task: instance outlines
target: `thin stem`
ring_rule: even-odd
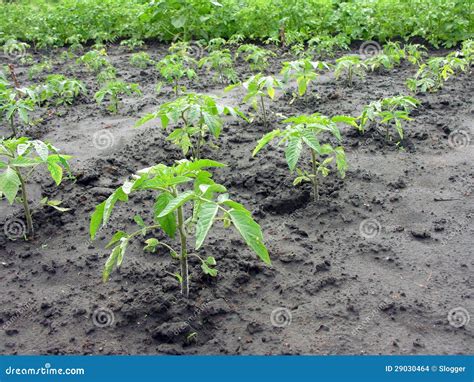
[[[181,205],[177,210],[178,224],[178,229],[180,237],[181,247],[180,259],[181,269],[182,284],[181,285],[181,292],[187,299],[189,296],[189,283],[188,268],[187,247],[186,234],[184,225],[183,208]]]
[[[268,127],[267,120],[266,110],[264,102],[263,96],[260,96],[262,110],[264,122],[264,127],[266,128]]]
[[[313,183],[313,200],[315,201],[319,200],[319,194],[317,176],[317,164],[316,153],[314,149],[311,149],[312,168],[313,172],[312,185]]]
[[[24,209],[25,216],[27,224],[27,237],[31,239],[34,235],[34,229],[31,211],[29,206],[26,185],[21,173],[18,168],[14,168],[17,174],[20,181],[22,198],[22,201]]]
[[[10,124],[14,137],[17,137],[18,135],[17,129],[16,128],[14,124],[13,115],[12,113],[12,116],[10,118]]]

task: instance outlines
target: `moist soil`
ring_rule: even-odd
[[[115,208],[109,224],[92,243],[88,235],[89,217],[95,206],[101,202],[133,172],[157,163],[171,164],[182,157],[180,150],[165,140],[166,134],[153,121],[134,129],[137,119],[174,97],[169,86],[155,92],[159,76],[155,68],[137,69],[128,64],[131,53],[119,46],[109,46],[109,61],[117,68],[119,79],[139,83],[144,95],[124,98],[118,114],[112,115],[92,98],[98,87],[95,77],[72,59],[59,63],[60,50],[48,53],[54,64],[53,73],[79,78],[87,85],[89,95],[78,98],[73,105],[44,108],[34,115],[35,125],[23,131],[27,136],[50,141],[64,153],[73,154],[72,167],[76,180],[66,179],[58,189],[44,172],[30,178],[30,201],[34,206],[35,240],[10,240],[22,222],[21,210],[0,202],[0,267],[0,353],[7,354],[444,354],[471,353],[474,346],[473,307],[473,186],[474,88],[472,72],[450,79],[440,92],[418,96],[422,103],[406,126],[404,140],[397,146],[373,128],[362,134],[351,128],[341,128],[350,168],[343,180],[333,173],[321,180],[319,200],[313,201],[308,183],[293,188],[282,147],[272,145],[254,158],[250,154],[258,139],[268,130],[282,126],[283,117],[307,113],[359,115],[364,105],[381,98],[406,93],[405,81],[417,71],[408,62],[388,72],[371,73],[350,87],[328,75],[321,76],[307,99],[292,100],[291,89],[270,104],[270,126],[266,128],[257,116],[249,123],[229,118],[216,149],[205,149],[204,157],[224,162],[228,167],[215,170],[215,179],[226,186],[234,199],[246,204],[262,227],[273,265],[263,265],[234,231],[215,225],[199,255],[216,257],[219,273],[215,279],[201,274],[199,261],[190,260],[191,278],[190,300],[181,299],[177,281],[166,272],[175,273],[178,264],[164,251],[152,254],[142,252],[144,238],[130,245],[121,270],[113,273],[108,283],[101,282],[101,273],[110,250],[103,248],[116,230],[135,230],[133,216],[138,213],[150,224],[153,194],[134,194],[128,203]],[[237,106],[242,98],[242,91],[223,92],[224,85],[215,83],[212,76],[201,70],[197,81],[186,83],[188,90],[222,96],[222,103]],[[28,80],[28,66],[2,55],[2,62],[14,63],[20,84],[40,83],[47,74]],[[41,207],[38,202],[43,196],[62,200],[67,213]],[[287,50],[280,50],[267,72],[277,74],[283,61],[295,59]],[[151,45],[146,49],[155,61],[166,55],[167,45]],[[239,58],[236,67],[241,79],[251,74],[247,64]],[[41,54],[31,52],[36,63],[43,59]],[[245,113],[254,113],[247,104],[240,106]],[[447,53],[431,50],[431,56]],[[0,134],[9,133],[4,124]]]

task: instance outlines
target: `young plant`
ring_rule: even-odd
[[[425,46],[418,44],[408,44],[404,46],[406,53],[406,58],[411,64],[420,66],[424,59],[428,54],[427,55],[427,50]]]
[[[147,52],[139,52],[132,54],[130,58],[130,64],[135,67],[142,69],[146,69],[149,66],[153,64],[153,61],[150,56]]]
[[[132,51],[138,49],[138,48],[142,48],[145,44],[143,40],[136,38],[129,38],[131,39],[124,40],[120,42],[120,45],[123,46],[127,47],[128,49]]]
[[[375,123],[377,127],[378,127],[385,131],[385,137],[388,142],[390,139],[390,127],[392,122],[401,140],[404,136],[404,131],[402,123],[405,120],[410,121],[409,114],[414,109],[420,104],[419,100],[413,97],[407,96],[396,96],[392,97],[386,98],[373,102],[366,106],[364,108],[359,118],[360,122],[357,127],[360,131],[364,132],[371,123]]]
[[[17,116],[19,120],[26,124],[30,122],[29,113],[33,111],[36,101],[36,95],[34,91],[28,88],[11,88],[7,85],[0,85],[0,118],[4,118],[8,121],[14,137],[18,136],[18,129],[15,122],[15,116]]]
[[[308,41],[308,45],[311,52],[321,57],[334,57],[334,55],[336,50],[349,50],[350,38],[342,33],[335,36],[320,36],[312,38]]]
[[[210,141],[213,139],[218,140],[224,123],[223,118],[226,114],[235,117],[246,118],[239,109],[223,105],[217,103],[215,98],[211,96],[193,93],[190,93],[180,97],[175,100],[161,105],[159,109],[154,113],[146,115],[137,122],[136,126],[141,126],[146,122],[155,119],[159,119],[164,130],[171,124],[175,125],[173,131],[168,135],[167,140],[180,147],[184,156],[191,150],[193,159],[200,159],[202,147],[206,142],[212,146],[216,146]]]
[[[291,172],[297,171],[298,176],[295,179],[293,184],[297,185],[302,182],[309,182],[312,184],[314,201],[319,200],[319,176],[326,177],[330,172],[329,164],[335,159],[336,165],[339,174],[343,179],[347,166],[346,159],[344,150],[342,146],[334,147],[328,143],[321,144],[321,135],[326,132],[331,134],[340,142],[341,136],[336,122],[343,122],[355,126],[355,118],[344,116],[337,116],[330,118],[317,113],[312,115],[302,115],[286,119],[283,122],[288,124],[284,130],[277,129],[270,132],[262,137],[253,151],[252,155],[254,156],[263,148],[268,144],[275,139],[280,139],[278,144],[286,144],[285,153],[285,157]],[[302,155],[304,145],[309,149],[311,169],[309,171],[297,166],[300,160]]]
[[[319,70],[329,69],[329,65],[322,61],[312,61],[309,59],[302,59],[302,60],[287,62],[284,63],[281,73],[284,79],[284,82],[288,82],[290,80],[296,80],[298,92],[299,97],[305,95],[305,100],[306,98],[307,91],[311,82],[316,80]]]
[[[103,100],[107,98],[109,99],[109,104],[106,108],[112,113],[117,114],[119,106],[120,96],[125,95],[131,96],[134,93],[140,95],[141,93],[139,85],[134,83],[130,84],[126,83],[122,81],[112,81],[106,83],[99,91],[95,93],[94,98],[98,104],[102,104]]]
[[[335,70],[334,72],[336,79],[338,79],[344,76],[346,77],[346,81],[351,87],[353,83],[353,78],[356,76],[360,78],[364,78],[367,70],[367,66],[358,55],[346,55],[336,60]]]
[[[105,84],[108,82],[114,81],[116,80],[116,76],[117,72],[115,67],[108,65],[98,73],[96,78],[98,83],[101,84]]]
[[[34,228],[31,210],[28,199],[27,181],[30,175],[36,170],[38,166],[46,166],[51,176],[57,185],[61,183],[64,169],[69,172],[69,168],[68,161],[71,157],[67,155],[60,155],[55,147],[50,144],[37,140],[30,140],[24,136],[19,138],[5,139],[0,139],[0,197],[4,196],[11,205],[16,201],[22,204],[27,225],[27,230],[26,235],[28,239],[34,236]]]
[[[68,104],[72,104],[77,97],[82,94],[86,94],[87,92],[85,85],[80,81],[75,79],[69,79],[62,75],[51,75],[46,78],[45,84],[36,88],[37,95],[37,99],[40,104],[54,100],[56,105]]]
[[[209,55],[204,57],[198,62],[199,68],[205,67],[209,73],[213,69],[218,73],[214,76],[214,80],[222,83],[226,81],[232,83],[238,82],[238,78],[233,66],[233,62],[232,57],[228,49],[221,50],[212,50]]]
[[[227,43],[227,41],[225,39],[221,38],[217,37],[219,38],[214,38],[208,41],[206,48],[207,51],[210,52],[218,50],[221,50]]]
[[[194,69],[197,64],[195,60],[184,52],[170,54],[166,56],[156,64],[156,68],[160,73],[160,74],[168,83],[172,85],[175,96],[177,96],[180,89],[185,91],[185,86],[180,85],[180,81],[185,77],[192,79],[196,77],[196,73]]]
[[[271,51],[257,46],[252,44],[245,44],[240,46],[237,50],[236,55],[236,59],[239,55],[243,55],[244,60],[249,63],[250,67],[252,71],[264,71],[268,66],[268,60],[272,57],[276,57],[275,53]]]
[[[462,45],[461,52],[464,58],[471,66],[474,61],[474,39],[470,39],[468,40],[463,41]]]
[[[224,91],[228,91],[238,86],[242,86],[247,92],[243,99],[243,102],[251,104],[256,112],[258,112],[260,106],[262,110],[262,114],[265,128],[268,127],[267,107],[265,105],[265,98],[274,99],[275,95],[275,89],[282,89],[283,85],[279,80],[272,76],[263,76],[260,72],[244,82],[228,86]]]
[[[78,61],[83,64],[91,71],[98,73],[103,69],[111,65],[106,58],[107,54],[104,48],[100,50],[92,50],[88,52],[79,58]]]
[[[452,76],[460,72],[466,71],[469,65],[468,59],[463,58],[459,52],[453,52],[444,57],[435,57],[430,59],[419,67],[419,69],[414,78],[408,79],[406,83],[409,90],[416,94],[419,92],[435,92],[442,88],[444,83]]]
[[[40,75],[41,73],[46,72],[51,72],[53,67],[52,66],[52,62],[48,59],[40,63],[33,65],[28,71],[28,77],[30,81],[34,78]]]
[[[94,239],[99,228],[106,225],[117,201],[127,202],[131,194],[141,191],[155,191],[156,201],[151,213],[154,224],[147,225],[139,215],[134,218],[140,228],[134,232],[117,231],[113,236],[107,247],[113,247],[111,254],[106,263],[103,273],[103,280],[107,281],[113,269],[122,265],[126,249],[133,240],[139,237],[153,236],[145,240],[145,251],[156,252],[161,248],[167,249],[174,260],[179,260],[179,272],[172,274],[181,285],[181,292],[185,297],[189,297],[189,271],[188,260],[191,255],[199,260],[203,272],[212,277],[217,276],[216,261],[211,255],[204,259],[198,253],[214,223],[222,220],[224,228],[234,226],[247,244],[265,264],[271,264],[268,252],[263,241],[262,229],[253,219],[250,212],[242,205],[230,199],[225,187],[212,181],[212,173],[204,169],[224,167],[221,163],[204,159],[194,161],[181,160],[172,166],[159,164],[140,171],[128,180],[103,202],[97,206],[91,218],[90,229],[91,239]],[[179,248],[155,237],[159,229],[171,239],[178,242]],[[194,236],[194,252],[187,246],[190,235]]]

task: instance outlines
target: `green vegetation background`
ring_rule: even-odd
[[[286,43],[298,42],[317,36],[333,36],[341,34],[352,40],[376,40],[383,42],[392,38],[406,38],[419,37],[434,45],[450,47],[460,41],[473,37],[474,23],[474,0],[249,0],[64,0],[60,1],[32,0],[0,0],[0,43],[13,39],[32,42],[42,47],[59,46],[69,43],[91,41],[113,41],[120,38],[153,39],[169,41],[177,36],[183,39],[208,39],[218,37],[228,38],[233,35],[241,35],[247,39],[278,41],[281,29],[284,28]]]

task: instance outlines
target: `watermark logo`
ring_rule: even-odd
[[[190,43],[187,49],[187,52],[189,56],[196,60],[198,60],[204,56],[204,50],[203,45],[196,41],[194,41]]]
[[[380,45],[380,44],[375,41],[364,41],[361,45],[359,50],[359,54],[365,59],[379,54],[382,53],[382,49]]]
[[[469,322],[470,320],[470,316],[467,310],[461,307],[457,307],[452,309],[451,309],[448,314],[447,318],[450,325],[456,328],[460,328],[466,326]]]
[[[460,129],[458,129],[451,132],[448,137],[448,143],[450,147],[455,149],[468,147],[470,144],[470,137],[467,131]]]
[[[282,307],[274,309],[271,313],[270,318],[271,323],[274,327],[283,328],[284,328],[290,325],[292,321],[292,316],[291,312],[287,309]]]
[[[94,147],[100,150],[105,150],[110,148],[114,146],[115,140],[113,135],[108,131],[103,130],[95,133],[94,132],[93,139],[93,143]]]
[[[25,222],[22,219],[18,218],[11,218],[6,221],[3,228],[4,233],[8,239],[14,241],[25,237],[27,230]]]
[[[113,311],[107,308],[98,308],[93,312],[92,316],[92,320],[95,326],[102,328],[107,327],[113,326],[115,319]]]
[[[372,239],[379,235],[381,231],[381,224],[375,219],[365,219],[360,223],[359,227],[359,231],[360,235],[367,239]]]

